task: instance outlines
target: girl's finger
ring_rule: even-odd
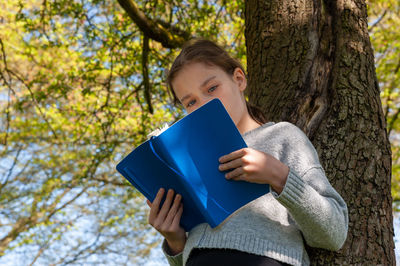
[[[246,148],[242,148],[244,149],[237,150],[233,152],[223,156],[219,158],[219,162],[221,163],[225,163],[232,160],[239,158],[244,156],[246,152]]]
[[[151,208],[152,206],[151,202],[147,199],[146,201],[147,205]]]
[[[224,175],[228,179],[234,179],[244,174],[245,172],[244,173],[244,168],[242,167],[240,167]],[[244,177],[243,175],[242,177]]]
[[[220,171],[224,171],[230,169],[237,168],[243,165],[243,162],[242,158],[238,158],[238,159],[233,160],[226,163],[221,164],[219,165],[219,169]]]
[[[164,194],[164,189],[162,188],[160,188],[156,196],[151,205],[150,213],[149,214],[149,221],[154,221],[155,217],[156,218],[159,211],[159,206],[162,198]]]
[[[171,189],[169,189],[167,193],[166,199],[165,200],[158,214],[157,219],[158,220],[161,222],[163,222],[169,211],[171,206],[172,200],[174,195],[174,191]]]
[[[239,181],[246,181],[246,177],[245,179],[246,175],[244,174],[240,174],[242,175],[235,176],[235,177],[230,179],[230,180]]]
[[[184,204],[180,203],[179,208],[176,214],[173,219],[171,226],[174,228],[178,228],[180,225],[180,221],[183,211],[183,205]]]
[[[181,195],[179,194],[178,193],[175,197],[174,201],[171,207],[165,220],[165,223],[169,225],[172,224],[173,220],[173,219],[176,215],[177,211],[178,212],[181,201]]]

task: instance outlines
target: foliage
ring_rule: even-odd
[[[145,97],[143,73],[143,34],[132,22],[116,1],[89,0],[75,1],[55,0],[43,1],[33,0],[13,1],[0,2],[0,159],[0,251],[1,263],[20,261],[35,264],[56,264],[105,263],[111,261],[115,264],[134,263],[147,256],[157,242],[154,233],[147,224],[147,208],[142,196],[114,170],[116,163],[134,147],[144,141],[151,130],[166,121],[171,122],[182,116],[182,110],[173,106],[163,83],[165,70],[177,52],[163,47],[158,43],[150,40],[147,62],[151,93],[150,100]],[[223,5],[218,0],[214,3],[191,1],[154,1],[137,2],[148,17],[160,19],[178,26],[192,35],[220,39],[225,44],[229,43],[239,58],[245,59],[243,31],[242,2]],[[150,104],[154,110],[153,115],[148,112]]]
[[[392,150],[392,194],[394,202],[393,207],[395,211],[400,211],[400,139],[399,135],[400,131],[400,99],[399,95],[400,91],[400,17],[400,5],[399,1],[393,0],[368,0],[369,30],[375,55],[377,76],[381,91],[381,96],[382,104],[387,123],[387,130],[390,138]]]

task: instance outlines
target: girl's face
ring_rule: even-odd
[[[221,101],[234,122],[237,126],[244,118],[247,111],[245,100],[243,92],[246,87],[247,83],[244,72],[239,68],[235,69],[233,75],[229,75],[219,67],[196,62],[184,66],[177,74],[171,83],[177,97],[187,111],[189,113],[195,110],[212,99],[217,98]]]

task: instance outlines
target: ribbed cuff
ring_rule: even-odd
[[[303,197],[305,189],[305,184],[304,180],[300,178],[300,177],[290,169],[287,179],[286,183],[282,191],[279,195],[275,192],[272,192],[273,196],[280,202],[285,206],[289,206],[298,205],[301,201]]]
[[[182,266],[183,264],[183,252],[181,252],[175,255],[170,255],[169,252],[169,248],[167,244],[165,238],[162,245],[162,250],[164,254],[167,259],[168,263],[172,266]]]
[[[303,255],[303,251],[301,247],[297,247],[294,249],[269,239],[262,239],[250,234],[242,234],[238,233],[234,234],[228,234],[224,233],[220,234],[216,233],[217,234],[207,234],[203,236],[200,244],[194,248],[216,248],[233,249],[272,258],[279,261],[287,263],[291,265],[309,265],[309,263],[301,264]]]

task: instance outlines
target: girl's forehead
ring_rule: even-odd
[[[218,68],[214,67],[207,66],[203,64],[192,64],[192,65],[182,69],[175,77],[172,81],[172,86],[176,94],[179,98],[189,93],[202,88],[203,87],[213,80],[221,78],[221,73]]]
[[[173,85],[178,85],[191,83],[192,84],[204,85],[203,83],[207,80],[208,80],[212,77],[216,78],[220,78],[225,72],[221,69],[219,67],[211,66],[207,66],[203,64],[198,64],[194,65],[194,64],[190,66],[187,66],[189,67],[183,69],[179,72],[177,74],[173,81],[172,80]]]
[[[217,75],[217,76],[222,74],[225,73],[220,67],[214,65],[202,63],[203,62],[198,62],[194,63],[190,63],[184,66],[177,74],[174,79],[175,80],[180,80],[188,79],[191,81],[195,81],[195,80],[199,81],[202,79],[207,78],[207,76],[212,75]]]

